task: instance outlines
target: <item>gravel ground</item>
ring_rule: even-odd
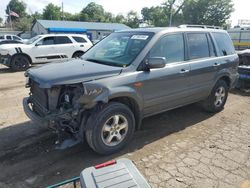
[[[114,155],[108,156],[100,156],[95,153],[84,143],[68,149],[59,151],[54,149],[54,143],[56,139],[56,135],[51,132],[32,123],[24,114],[22,107],[22,98],[28,95],[28,90],[24,88],[25,79],[22,72],[14,73],[0,65],[0,183],[0,187],[43,187],[79,175],[82,169],[108,160],[125,157],[133,160],[136,165],[148,181],[152,187],[223,187],[233,187],[250,188],[250,95],[236,91],[231,92],[224,110],[217,114],[210,114],[203,112],[199,106],[194,104],[164,113],[145,119],[141,130],[136,133],[130,145],[122,151]]]

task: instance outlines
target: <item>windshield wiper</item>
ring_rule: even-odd
[[[93,62],[100,64],[113,66],[122,67],[123,67],[123,65],[113,62],[100,60],[96,59],[94,59],[90,58],[85,60]]]

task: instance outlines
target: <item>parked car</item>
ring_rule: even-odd
[[[6,44],[0,46],[0,53],[1,57],[0,62],[1,63],[9,67],[15,71],[20,71],[28,69],[30,65],[39,63],[56,62],[64,61],[72,58],[76,58],[82,56],[92,45],[92,44],[86,35],[72,34],[47,34],[45,35],[39,35],[35,37],[30,39],[27,43],[23,44]]]
[[[3,41],[7,40],[20,41],[22,42],[22,38],[21,38],[16,35],[7,34],[5,35],[0,35],[0,42]]]
[[[133,135],[134,131],[140,129],[142,119],[149,116],[196,102],[200,102],[205,110],[215,113],[223,110],[228,94],[229,89],[234,86],[238,78],[237,68],[239,60],[229,36],[226,31],[218,29],[196,28],[142,28],[113,33],[98,43],[80,58],[59,64],[52,64],[29,70],[25,74],[28,80],[26,86],[30,88],[30,95],[23,100],[24,111],[31,120],[36,121],[35,125],[39,124],[52,127],[57,130],[63,144],[70,138],[77,143],[85,138],[92,149],[101,154],[110,154],[118,151],[128,144]]]
[[[0,41],[0,45],[7,44],[23,44],[23,42],[22,41],[12,40],[2,40],[4,41]]]

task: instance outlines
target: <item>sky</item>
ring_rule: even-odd
[[[165,0],[23,0],[27,5],[27,12],[30,14],[34,13],[35,11],[42,12],[43,8],[49,3],[53,3],[55,5],[61,6],[61,5],[63,1],[64,7],[64,11],[66,11],[72,13],[80,12],[88,3],[93,1],[97,3],[102,5],[106,11],[108,11],[114,14],[118,14],[120,13],[125,14],[131,10],[133,10],[139,13],[143,7],[149,7],[159,5]],[[249,0],[233,0],[234,4],[235,11],[231,14],[232,26],[237,25],[239,19],[249,19],[250,21],[250,16],[249,12],[250,2]],[[5,13],[6,6],[10,0],[1,0],[0,7],[0,17],[4,18],[6,14]]]

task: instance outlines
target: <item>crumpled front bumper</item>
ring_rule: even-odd
[[[41,117],[34,112],[31,108],[29,104],[30,103],[29,98],[30,97],[27,97],[23,99],[23,108],[25,113],[31,120],[32,121],[35,123],[39,124],[40,126],[44,126],[48,127],[49,125],[49,121],[44,118]]]

